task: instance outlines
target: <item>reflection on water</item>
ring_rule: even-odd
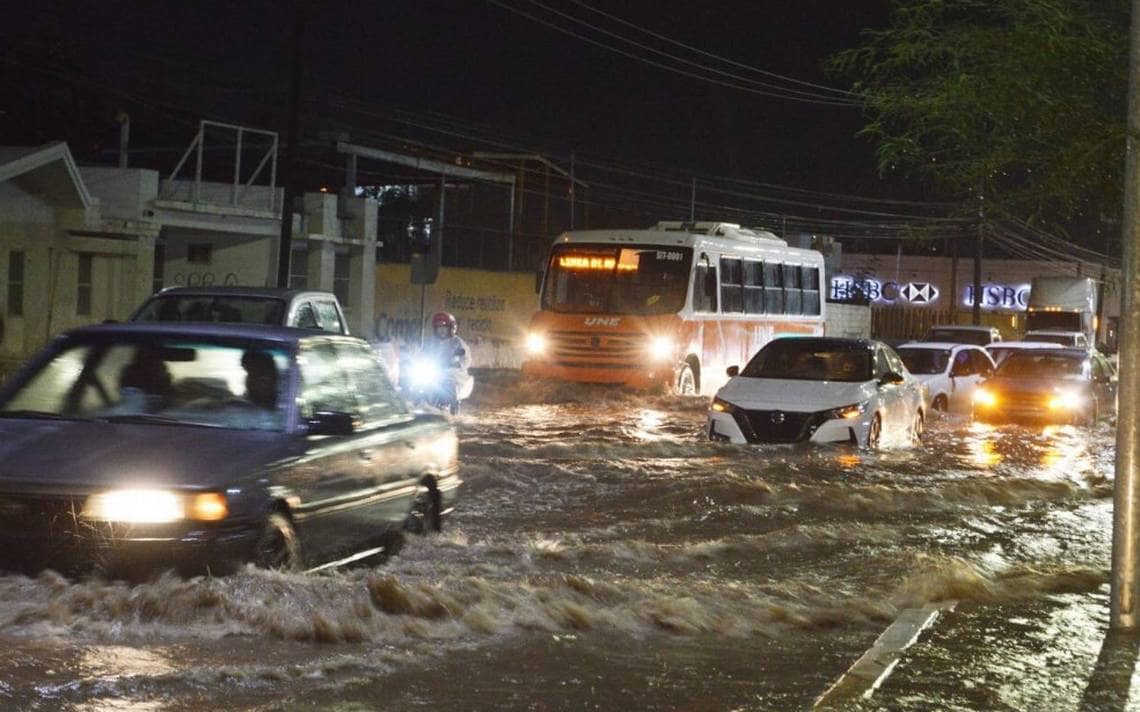
[[[1107,430],[991,428],[948,417],[932,421],[924,446],[869,452],[847,447],[741,447],[709,442],[701,436],[708,399],[637,395],[610,390],[595,398],[583,388],[503,382],[489,395],[477,395],[459,423],[464,500],[441,536],[412,540],[384,567],[305,576],[246,571],[225,579],[159,580],[137,586],[0,576],[0,641],[10,652],[0,692],[0,707],[93,708],[121,703],[144,709],[161,699],[167,708],[199,709],[224,695],[229,708],[289,707],[293,699],[319,709],[387,700],[385,707],[515,708],[612,708],[620,700],[630,709],[803,709],[854,661],[903,608],[954,599],[984,610],[1035,605],[1058,595],[1094,590],[1105,581],[1110,530],[1111,433]],[[970,647],[950,638],[946,679],[959,681],[953,662]],[[481,683],[472,691],[438,682],[440,671]],[[1009,622],[996,621],[988,636],[1016,635]],[[986,670],[971,672],[984,685]]]

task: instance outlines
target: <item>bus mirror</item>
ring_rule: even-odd
[[[734,365],[727,368],[726,372],[729,378],[734,378],[738,375],[740,370],[738,366]]]

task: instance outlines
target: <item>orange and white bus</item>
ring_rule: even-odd
[[[563,233],[553,244],[540,287],[540,310],[532,319],[526,338],[523,372],[533,376],[581,382],[621,384],[637,388],[665,387],[676,392],[711,394],[727,380],[726,367],[743,364],[772,338],[782,335],[822,335],[824,331],[823,256],[816,251],[791,247],[771,233],[724,223],[660,223],[648,230],[590,230]]]

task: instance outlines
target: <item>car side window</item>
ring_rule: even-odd
[[[899,356],[891,349],[884,349],[883,352],[885,353],[890,371],[901,375],[907,373],[907,369]]]
[[[406,412],[403,402],[388,378],[385,370],[369,347],[358,343],[337,343],[336,348],[340,363],[345,369],[352,384],[357,402],[356,412],[363,424],[376,423]]]
[[[320,328],[315,310],[310,303],[304,302],[298,308],[294,317],[292,326],[304,329],[318,329]]]
[[[989,375],[993,368],[993,364],[983,351],[971,349],[970,354],[973,367],[973,372],[984,376]]]
[[[1092,374],[1095,381],[1102,382],[1106,382],[1110,380],[1111,376],[1111,372],[1105,359],[1097,354],[1094,354],[1092,358]]]
[[[889,362],[883,349],[877,348],[875,352],[875,371],[874,375],[876,379],[883,376],[891,370]]]
[[[953,364],[951,371],[951,376],[966,376],[975,374],[968,349],[962,349],[954,357]]]
[[[354,391],[345,369],[338,361],[338,354],[333,344],[327,342],[314,344],[303,344],[299,359],[301,382],[299,397],[301,417],[308,419],[318,412],[357,413],[357,404]]]
[[[320,300],[313,303],[320,328],[326,332],[341,334],[345,332],[340,316],[336,307],[331,301],[324,300]]]

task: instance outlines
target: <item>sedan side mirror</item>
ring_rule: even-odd
[[[738,366],[734,365],[727,368],[726,371],[728,377],[733,378],[739,375],[740,370]]]
[[[309,435],[321,435],[338,436],[351,435],[354,431],[355,425],[353,416],[349,413],[325,411],[315,413],[307,422]]]
[[[905,382],[905,378],[901,374],[894,372],[888,372],[879,378],[878,382],[880,386],[893,385],[901,384]]]

